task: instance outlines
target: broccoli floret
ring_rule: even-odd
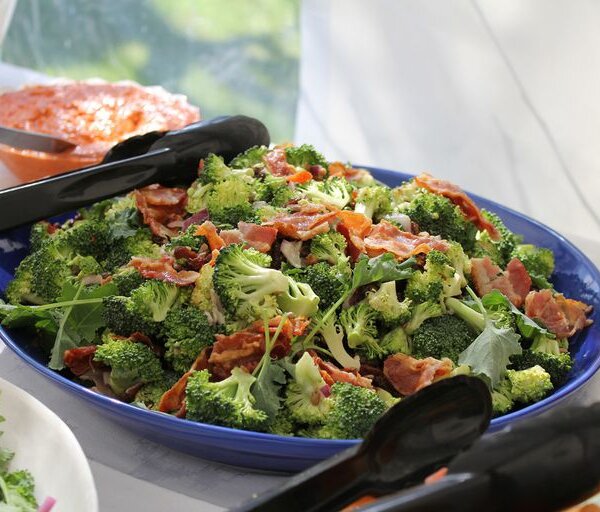
[[[433,249],[427,256],[424,270],[420,272],[414,272],[408,280],[405,295],[410,299],[418,303],[429,301],[440,301],[442,297],[448,297],[461,294],[461,283],[464,281],[451,265],[449,260],[444,253]]]
[[[27,255],[21,262],[17,268],[13,279],[9,283],[5,291],[6,297],[9,303],[14,304],[30,303],[31,304],[42,304],[46,302],[44,298],[38,295],[33,292],[33,281],[34,271],[37,270],[34,266],[35,258],[31,255]]]
[[[210,265],[203,265],[200,271],[200,275],[195,281],[193,290],[190,299],[190,303],[195,307],[207,314],[211,325],[220,324],[225,324],[225,317],[221,303],[214,289],[213,282],[214,267]]]
[[[45,241],[52,237],[48,229],[51,225],[46,221],[41,221],[32,225],[30,236],[30,252],[33,252],[39,249]]]
[[[98,346],[94,355],[94,361],[100,362],[109,366],[111,370],[108,380],[108,385],[117,396],[125,396],[127,390],[133,386],[159,381],[165,377],[161,365],[160,360],[147,345],[126,339],[119,339],[109,336]]]
[[[553,273],[555,264],[553,251],[547,248],[539,247],[529,244],[522,244],[516,246],[511,255],[512,257],[517,258],[522,262],[531,277],[533,284],[539,288],[553,288],[552,284],[547,280]]]
[[[166,317],[168,312],[175,302],[179,294],[179,288],[172,284],[156,280],[147,280],[142,285],[131,292],[131,308],[139,314],[141,318],[147,321],[162,322]]]
[[[129,296],[132,291],[140,286],[144,283],[145,279],[135,267],[122,267],[112,274],[112,282],[116,285],[119,296]]]
[[[340,322],[346,333],[347,342],[349,347],[354,349],[363,354],[369,359],[374,359],[381,358],[385,353],[377,341],[377,333],[376,321],[379,313],[373,309],[365,301],[343,310],[340,316]]]
[[[511,385],[511,395],[514,400],[526,404],[536,402],[544,398],[553,388],[550,376],[546,370],[540,366],[536,366],[522,370],[508,370],[506,375]]]
[[[207,208],[207,202],[209,193],[212,189],[212,184],[205,184],[200,181],[200,179],[196,179],[187,190],[188,199],[186,205],[186,210],[190,213],[195,213]]]
[[[506,414],[514,407],[514,400],[511,391],[511,382],[505,377],[498,385],[496,389],[492,390],[492,407],[494,416],[497,416]]]
[[[223,157],[213,154],[209,154],[204,160],[202,170],[198,177],[201,184],[216,184],[222,181],[228,180],[233,177],[237,177],[246,180],[251,180],[253,174],[253,170],[246,167],[242,169],[238,167],[234,169],[225,165]]]
[[[304,144],[298,147],[292,146],[285,148],[286,159],[289,164],[297,167],[301,167],[306,169],[312,166],[320,166],[327,170],[328,164],[324,156],[320,153],[311,145],[307,144]]]
[[[453,267],[455,272],[458,276],[457,282],[461,288],[465,287],[468,283],[466,278],[466,274],[470,274],[471,270],[471,262],[469,257],[465,253],[461,245],[457,242],[449,241],[449,247],[444,254],[449,261],[450,266]]]
[[[35,496],[35,483],[33,477],[26,469],[3,474],[0,479],[5,484],[0,486],[2,489],[2,508],[8,512],[32,512],[37,510],[38,506]]]
[[[508,229],[498,215],[482,209],[482,214],[485,219],[495,226],[500,236],[499,240],[492,240],[487,231],[479,231],[476,236],[476,242],[472,251],[473,256],[480,257],[489,256],[499,267],[504,268],[511,258],[511,255],[520,240],[520,236],[513,233]]]
[[[380,342],[380,345],[385,355],[389,355],[399,353],[410,354],[411,352],[408,336],[405,330],[402,326],[398,326],[387,333]]]
[[[103,271],[101,266],[96,259],[92,256],[85,256],[77,255],[68,263],[71,267],[71,272],[79,279],[87,276],[96,275],[102,274]]]
[[[386,404],[375,391],[347,383],[337,382],[331,388],[331,409],[326,417],[324,426],[311,432],[315,437],[331,439],[356,439],[364,437],[371,427],[387,409]]]
[[[241,245],[233,244],[222,249],[216,261],[213,278],[214,288],[224,308],[232,317],[251,320],[259,318],[276,316],[278,310],[275,295],[287,292],[289,288],[288,277],[279,271],[268,268],[271,262],[270,257],[253,249],[244,249]]]
[[[67,251],[72,255],[94,256],[99,262],[107,257],[111,248],[109,230],[109,225],[105,222],[82,219],[67,223],[65,229],[58,233],[53,238],[60,246],[60,250],[64,255]]]
[[[165,372],[164,378],[160,380],[145,384],[144,384],[136,394],[134,400],[134,404],[152,410],[158,410],[158,405],[164,393],[170,389],[174,385],[177,380],[177,375]]]
[[[321,326],[319,333],[333,357],[343,368],[360,369],[360,360],[358,356],[351,357],[348,353],[344,345],[344,330],[337,322],[335,315],[331,314]],[[314,320],[317,325],[323,317],[319,314]]]
[[[443,196],[424,191],[421,191],[414,196],[410,202],[399,205],[399,211],[409,216],[412,222],[416,223],[421,231],[425,231],[433,235],[439,235],[445,239],[453,240],[461,244],[468,253],[473,247],[477,230],[474,224],[468,221],[459,208],[449,199]]]
[[[110,253],[102,263],[103,266],[107,271],[112,272],[129,262],[133,256],[152,258],[161,258],[161,247],[153,241],[151,231],[146,228],[142,228],[135,231],[132,236],[123,237],[113,241]]]
[[[371,219],[379,219],[392,211],[391,196],[391,192],[389,188],[385,186],[379,186],[375,185],[361,188],[357,192],[355,198],[355,212],[363,214]]]
[[[273,207],[282,207],[288,204],[294,196],[294,190],[288,185],[287,180],[283,177],[277,177],[270,175],[265,176],[263,181],[257,184],[256,189],[256,201],[262,201]]]
[[[210,324],[207,315],[202,311],[192,306],[183,305],[170,309],[161,327],[162,334],[165,339],[165,359],[170,362],[174,370],[182,374],[189,370],[191,366],[202,350],[214,342],[214,331]]]
[[[319,310],[319,298],[312,289],[309,284],[302,282],[296,282],[292,277],[288,276],[289,285],[288,290],[282,293],[277,296],[277,301],[282,311],[291,313],[296,316],[311,317]]]
[[[44,242],[40,248],[26,259],[28,263],[24,263],[26,269],[31,272],[30,292],[34,297],[38,297],[46,302],[55,302],[60,295],[65,281],[72,277],[70,262],[75,255],[71,250],[63,247],[58,243],[56,238],[52,237]]]
[[[207,370],[194,372],[188,380],[186,388],[186,401],[187,419],[234,428],[262,431],[266,430],[268,422],[268,416],[262,411],[254,407],[255,400],[251,392],[252,385],[257,379],[239,367],[232,369],[231,376],[219,382],[209,382],[210,375]]]
[[[111,296],[103,299],[102,317],[108,329],[118,335],[127,336],[135,332],[140,332],[150,336],[156,333],[159,325],[155,322],[149,321],[141,317],[133,305],[131,299],[127,297],[117,296]]]
[[[252,167],[259,164],[263,164],[264,160],[264,156],[268,153],[269,149],[265,146],[254,146],[237,156],[230,162],[229,167],[236,169],[246,169]]]
[[[522,354],[511,357],[511,368],[517,370],[523,370],[535,366],[539,366],[545,369],[550,376],[553,386],[557,388],[564,384],[573,366],[573,362],[571,356],[567,353],[561,353],[557,355],[550,353],[541,352],[530,350],[524,350]]]
[[[459,354],[465,350],[475,339],[479,333],[474,332],[468,324],[456,316],[452,315],[445,315],[426,320],[412,335],[412,353],[416,358],[421,359],[428,357],[432,357],[437,359],[448,358],[457,364]]]
[[[271,422],[268,427],[268,432],[272,434],[289,437],[290,436],[294,436],[297,429],[296,423],[292,420],[291,415],[288,409],[282,407],[278,412],[274,419]]]
[[[404,324],[410,320],[411,316],[411,305],[412,303],[410,299],[405,299],[401,302],[398,300],[395,280],[390,282],[382,283],[377,291],[367,293],[367,300],[369,305],[378,312],[380,319],[386,325],[390,327]]]
[[[347,245],[345,237],[340,233],[333,231],[328,231],[330,232],[320,234],[316,236],[311,240],[310,247],[310,254],[315,260],[329,263],[331,265],[346,264],[349,259],[345,252]]]
[[[444,313],[442,306],[439,302],[428,302],[430,301],[415,305],[412,309],[410,321],[403,327],[408,335],[412,335],[421,325],[425,320],[443,315]]]
[[[392,407],[401,401],[400,397],[393,396],[392,394],[385,390],[381,388],[375,388],[375,391],[377,394],[385,404],[388,409]]]
[[[302,186],[298,187],[301,193],[305,195],[307,199],[314,203],[327,205],[341,209],[345,207],[351,200],[350,189],[351,187],[346,180],[339,178],[331,178],[325,181],[320,181],[312,180]]]
[[[169,242],[166,246],[167,249],[173,249],[177,247],[187,247],[197,252],[206,242],[206,238],[201,235],[195,235],[199,226],[192,224],[188,228],[177,235],[171,238]]]
[[[255,219],[254,211],[252,205],[253,192],[249,184],[239,179],[231,178],[213,185],[212,189],[208,195],[207,202],[207,207],[210,218],[215,224],[224,224],[232,226],[237,226],[238,222],[242,221],[251,222]]]
[[[324,262],[320,262],[300,269],[294,269],[287,272],[297,281],[308,284],[316,295],[319,297],[319,306],[321,310],[325,311],[338,301],[341,296],[345,293],[348,287],[348,277],[346,273],[340,271],[340,266],[332,266]]]
[[[320,372],[309,353],[305,352],[295,365],[294,370],[294,378],[289,383],[286,390],[285,404],[289,411],[292,419],[297,422],[308,425],[315,425],[323,422],[330,408],[330,399],[322,394],[322,390],[326,385]]]

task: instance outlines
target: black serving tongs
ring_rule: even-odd
[[[253,499],[235,511],[240,512],[315,512],[336,511],[364,495],[381,496],[422,482],[425,477],[472,444],[488,426],[491,416],[490,394],[486,386],[480,379],[461,376],[440,381],[403,400],[390,409],[374,426],[362,444],[348,449],[292,478],[282,487]]]
[[[596,493],[600,484],[600,403],[590,406],[561,407],[545,414],[519,422],[497,433],[482,437],[469,450],[458,456],[449,464],[447,475],[436,482],[412,488],[360,508],[355,512],[405,512],[444,511],[469,512],[474,511],[549,512],[562,510]]]
[[[0,191],[0,231],[9,228],[72,210],[95,202],[151,183],[174,184],[189,183],[194,179],[200,159],[211,153],[220,154],[227,160],[255,145],[268,145],[270,141],[268,130],[260,121],[246,116],[231,116],[193,123],[180,130],[165,132],[152,132],[126,140],[111,149],[101,164],[58,175]]]

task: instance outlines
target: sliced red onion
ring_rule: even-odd
[[[47,497],[39,507],[37,512],[50,512],[56,503],[56,499],[52,497]]]
[[[331,394],[331,386],[327,384],[323,386],[320,389],[321,394],[325,397],[329,397]]]
[[[184,232],[189,226],[197,224],[201,224],[209,218],[208,210],[204,209],[195,213],[183,221],[181,228]]]

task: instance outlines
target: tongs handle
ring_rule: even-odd
[[[119,144],[112,149],[101,164],[70,172],[0,191],[0,231],[9,228],[66,212],[127,191],[153,183],[174,184],[189,184],[196,175],[199,160],[211,153],[219,154],[229,159],[255,145],[268,145],[270,141],[268,130],[260,121],[246,116],[230,116],[217,118],[192,124],[180,130],[163,133],[152,132],[146,136],[136,137]]]

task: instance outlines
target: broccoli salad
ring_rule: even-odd
[[[559,293],[553,286],[554,257],[551,250],[525,243],[494,213],[480,209],[460,187],[424,173],[392,189],[376,181],[368,171],[326,159],[310,145],[269,147],[254,147],[229,162],[214,154],[200,162],[197,179],[188,187],[149,186],[93,205],[63,224],[40,222],[31,227],[31,253],[22,261],[6,291],[7,302],[0,306],[3,327],[36,330],[36,342],[48,351],[49,367],[103,394],[154,411],[216,425],[284,435],[336,439],[360,438],[390,406],[437,380],[469,373],[488,383],[496,416],[541,400],[564,383],[572,366],[568,339],[591,323],[589,306]]]

